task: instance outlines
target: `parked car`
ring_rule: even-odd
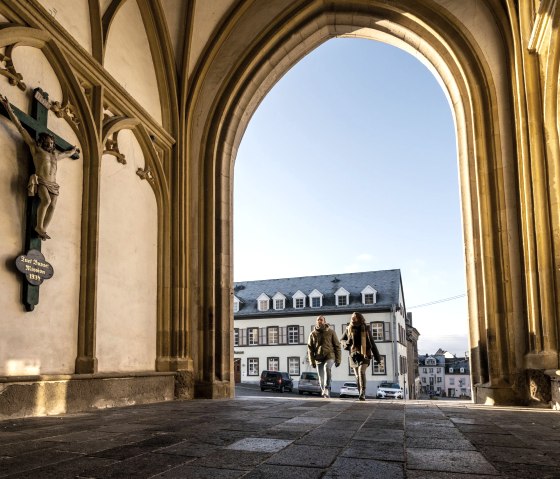
[[[358,397],[359,395],[359,391],[358,386],[356,382],[345,382],[341,387],[339,396],[340,398],[351,397]]]
[[[301,396],[305,392],[311,395],[315,393],[321,396],[321,389],[317,372],[303,372],[298,383],[298,391]]]
[[[397,383],[393,383],[383,382],[378,386],[377,391],[377,399],[390,398],[403,399],[404,395],[403,388]]]
[[[270,371],[264,370],[266,371],[262,371],[260,379],[260,387],[261,391],[265,391],[267,389],[276,390],[282,393],[286,390],[291,392],[293,389],[293,382],[288,372]]]

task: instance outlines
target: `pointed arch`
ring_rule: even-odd
[[[59,78],[63,93],[75,104],[77,115],[81,121],[79,126],[72,125],[75,129],[81,144],[84,157],[83,166],[83,190],[81,240],[81,270],[80,299],[78,325],[78,355],[76,359],[76,372],[92,373],[96,371],[95,346],[95,331],[97,280],[96,268],[98,251],[97,238],[98,229],[97,208],[99,197],[99,179],[100,153],[98,147],[98,131],[86,98],[73,71],[64,54],[53,39],[47,32],[25,27],[8,27],[0,31],[0,47],[14,44],[34,47],[41,50]]]
[[[291,8],[269,12],[268,17],[254,5],[239,13],[237,21],[223,37],[216,40],[213,51],[208,53],[209,61],[193,86],[193,97],[189,116],[198,120],[187,128],[192,147],[188,153],[203,178],[191,184],[191,192],[205,207],[204,215],[191,221],[191,227],[202,239],[205,249],[200,259],[201,269],[191,282],[206,285],[200,304],[192,303],[189,307],[191,314],[205,322],[216,321],[214,337],[206,339],[207,356],[216,358],[205,381],[230,380],[227,374],[228,346],[221,336],[230,329],[231,250],[232,236],[231,228],[233,171],[235,156],[246,125],[262,99],[278,79],[301,58],[325,41],[336,36],[361,36],[386,42],[412,53],[427,65],[441,80],[449,97],[455,119],[458,141],[462,202],[465,235],[471,330],[476,332],[471,338],[472,370],[482,393],[511,399],[519,362],[507,331],[523,326],[519,243],[517,217],[515,148],[508,135],[514,136],[507,120],[508,98],[499,95],[499,77],[466,26],[453,16],[427,2],[412,5],[408,2],[331,2],[294,3]],[[245,23],[261,18],[260,31],[243,43]],[[229,57],[237,59],[233,67],[225,60]],[[502,64],[497,66],[504,74],[508,65]]]

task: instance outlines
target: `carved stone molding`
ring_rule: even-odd
[[[50,101],[47,97],[43,95],[39,92],[35,92],[35,97],[40,103],[55,114],[59,118],[64,118],[72,122],[75,126],[79,126],[81,122],[80,121],[76,113],[76,109],[68,100],[63,104],[57,101]]]
[[[154,179],[151,170],[149,167],[143,168],[145,169],[139,168],[137,169],[136,174],[143,180],[147,180],[151,183]]]
[[[25,91],[27,88],[26,84],[23,81],[23,76],[15,70],[11,57],[11,52],[13,49],[13,45],[6,48],[6,54],[0,53],[0,64],[4,64],[5,68],[0,68],[0,74],[8,78],[9,84],[13,86],[17,86],[20,90]]]
[[[114,156],[120,164],[126,165],[127,163],[124,154],[120,153],[118,146],[118,139],[117,141],[118,132],[114,132],[112,137],[106,139],[105,145],[105,149],[103,152],[104,156],[106,154]]]

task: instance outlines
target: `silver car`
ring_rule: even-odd
[[[298,385],[298,390],[300,395],[303,395],[304,392],[311,394],[315,393],[321,396],[321,389],[317,372],[302,372]]]

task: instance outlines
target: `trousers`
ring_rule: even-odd
[[[319,378],[319,382],[322,390],[326,389],[326,388],[330,389],[331,385],[331,370],[335,362],[335,359],[329,359],[321,363],[317,362],[316,367],[318,374]]]

